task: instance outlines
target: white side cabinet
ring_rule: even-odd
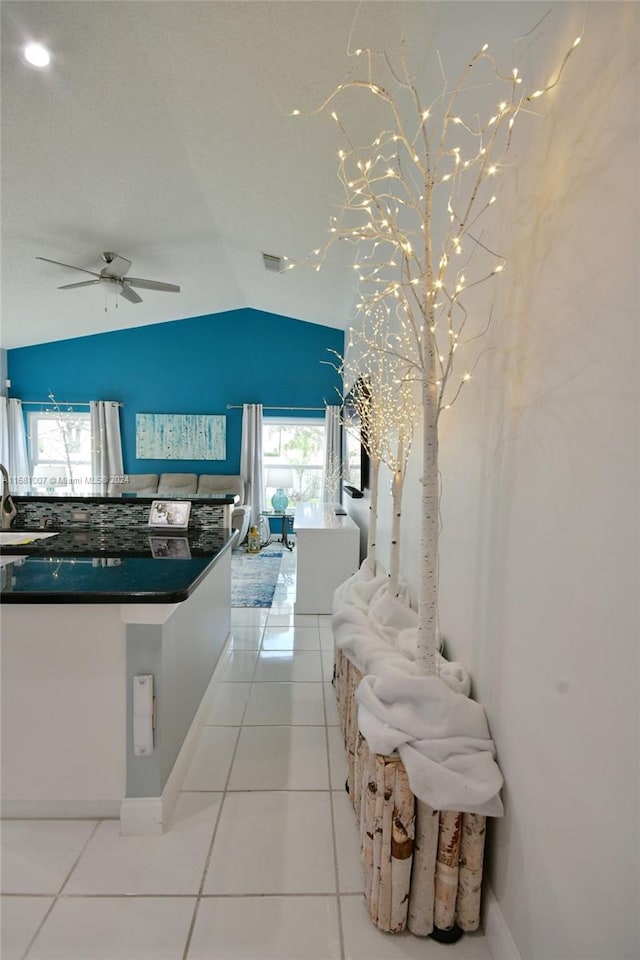
[[[348,515],[337,515],[332,505],[304,503],[296,507],[294,519],[294,529],[297,545],[297,583],[295,614],[331,614],[333,595],[337,587],[358,569],[360,536],[357,524]]]

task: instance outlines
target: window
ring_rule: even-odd
[[[321,498],[323,473],[325,428],[323,419],[299,418],[264,418],[263,423],[263,463],[265,479],[267,507],[271,507],[271,498],[277,487],[270,480],[270,471],[274,477],[273,468],[286,468],[290,470],[291,487],[285,490],[291,507],[301,502],[319,502]]]
[[[92,492],[91,475],[91,433],[89,412],[65,411],[46,411],[28,413],[28,429],[33,481],[32,492],[43,494],[74,493],[84,494]]]

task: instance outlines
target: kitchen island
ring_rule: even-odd
[[[180,788],[204,714],[207,690],[230,631],[231,549],[238,535],[227,528],[190,528],[182,532],[98,526],[85,528],[60,527],[54,537],[2,547],[2,815],[6,817],[119,817],[123,833],[162,833]],[[152,678],[154,698],[150,708],[152,720],[134,718],[134,689],[139,677]]]

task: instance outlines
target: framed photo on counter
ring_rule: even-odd
[[[176,529],[187,529],[190,513],[191,505],[191,501],[180,501],[154,500],[151,505],[148,523],[148,526],[156,528],[164,527],[168,527]]]

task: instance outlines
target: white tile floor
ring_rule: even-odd
[[[233,637],[220,670],[212,706],[168,831],[162,837],[120,837],[117,821],[3,821],[2,830],[1,960],[292,960],[489,960],[490,954],[482,935],[468,935],[451,947],[412,937],[383,935],[369,922],[362,900],[362,878],[353,812],[344,790],[346,771],[331,682],[332,640],[328,617],[294,617],[295,555],[285,555],[272,609],[233,609]]]

